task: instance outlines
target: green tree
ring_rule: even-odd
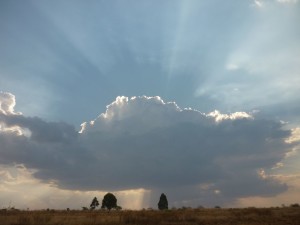
[[[96,197],[94,197],[90,205],[90,209],[93,210],[100,205],[99,204],[99,203]]]
[[[159,210],[163,210],[168,209],[168,201],[166,196],[163,192],[160,197],[160,199],[158,203],[158,208]]]
[[[116,208],[118,207],[117,204],[117,198],[111,193],[107,193],[104,197],[102,201],[102,205],[101,208],[104,209],[106,208],[107,209],[110,211],[112,208]]]

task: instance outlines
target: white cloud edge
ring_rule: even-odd
[[[216,110],[213,111],[208,113],[204,113],[198,110],[191,108],[181,108],[175,103],[177,102],[166,102],[159,96],[148,96],[142,95],[144,96],[135,96],[131,97],[121,96],[117,96],[115,100],[110,104],[106,106],[106,110],[105,113],[101,113],[96,119],[92,120],[89,122],[84,122],[80,125],[81,127],[79,133],[83,133],[86,130],[87,126],[94,126],[96,120],[101,119],[105,119],[103,120],[109,121],[115,116],[114,112],[114,108],[121,107],[124,105],[128,105],[130,101],[139,100],[149,100],[161,105],[167,105],[174,109],[174,110],[178,112],[189,111],[197,112],[200,115],[214,119],[216,123],[218,123],[224,120],[247,119],[253,119],[253,115],[251,113],[243,112],[237,112],[226,114],[222,114],[220,111]]]
[[[19,112],[14,112],[14,108],[16,104],[16,100],[15,95],[12,94],[12,93],[0,91],[0,112],[4,114],[5,115],[19,115],[23,114]]]

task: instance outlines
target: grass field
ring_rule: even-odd
[[[180,210],[158,211],[154,210],[128,211],[113,211],[109,212],[103,211],[29,211],[0,211],[0,225],[124,225],[197,225],[300,225],[300,208],[285,207],[287,208],[257,208],[235,209],[192,209]]]

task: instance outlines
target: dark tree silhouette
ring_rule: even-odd
[[[117,198],[111,193],[107,193],[104,197],[102,201],[102,205],[101,208],[103,209],[107,208],[105,209],[112,210],[110,209],[115,208],[119,207],[117,205]]]
[[[168,209],[168,201],[166,196],[163,192],[160,197],[160,199],[158,203],[158,208],[159,210],[163,210]]]
[[[100,205],[99,204],[99,203],[96,197],[95,196],[90,205],[90,209],[93,210]]]

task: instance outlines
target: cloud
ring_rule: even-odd
[[[64,209],[68,208],[75,209],[82,209],[83,206],[88,207],[95,196],[101,201],[106,192],[93,191],[63,190],[56,187],[51,183],[44,183],[33,177],[34,171],[26,168],[22,165],[6,166],[0,166],[0,190],[1,194],[0,199],[0,208],[14,207],[18,209],[44,209],[48,208],[53,209]],[[127,209],[141,209],[143,206],[143,200],[148,193],[145,190],[140,189],[136,190],[114,192],[118,200],[118,204]]]
[[[13,94],[5,92],[0,92],[0,113],[7,115],[8,114],[15,114],[14,109],[16,103],[15,100],[15,96]]]
[[[263,2],[259,0],[254,0],[254,4],[255,6],[260,8],[263,7]]]
[[[282,3],[296,3],[299,1],[297,0],[277,0],[277,2]]]
[[[291,129],[291,136],[285,141],[288,143],[299,143],[300,141],[300,128],[299,127]]]
[[[232,70],[232,71],[240,69],[239,68],[239,66],[235,64],[230,64],[226,65],[226,67],[227,70]]]
[[[263,7],[265,4],[266,3],[272,3],[272,1],[268,0],[254,0],[254,1],[253,5],[259,8]],[[298,3],[298,0],[273,0],[274,3],[274,1],[282,4],[294,4]]]
[[[207,114],[191,109],[181,109],[175,102],[165,102],[159,97],[117,97],[115,101],[108,105],[106,111],[98,116],[95,120],[83,123],[81,131],[77,132],[74,127],[62,122],[47,122],[39,118],[26,117],[20,114],[13,113],[15,101],[13,94],[2,94],[0,99],[2,103],[0,117],[0,140],[1,144],[0,155],[0,163],[4,165],[23,164],[26,168],[35,169],[34,177],[46,183],[50,182],[60,188],[74,190],[88,190],[119,191],[133,189],[150,190],[154,193],[158,193],[162,190],[172,194],[174,201],[181,202],[194,199],[207,203],[224,200],[229,201],[241,197],[274,195],[286,190],[286,186],[267,175],[262,176],[261,171],[270,169],[284,158],[286,153],[290,151],[291,143],[284,141],[291,136],[291,130],[284,130],[280,122],[264,119],[257,119],[251,114],[244,112],[238,112],[230,114],[222,114],[217,111]],[[17,133],[8,130],[13,127],[21,131]],[[183,189],[188,192],[182,193]]]

